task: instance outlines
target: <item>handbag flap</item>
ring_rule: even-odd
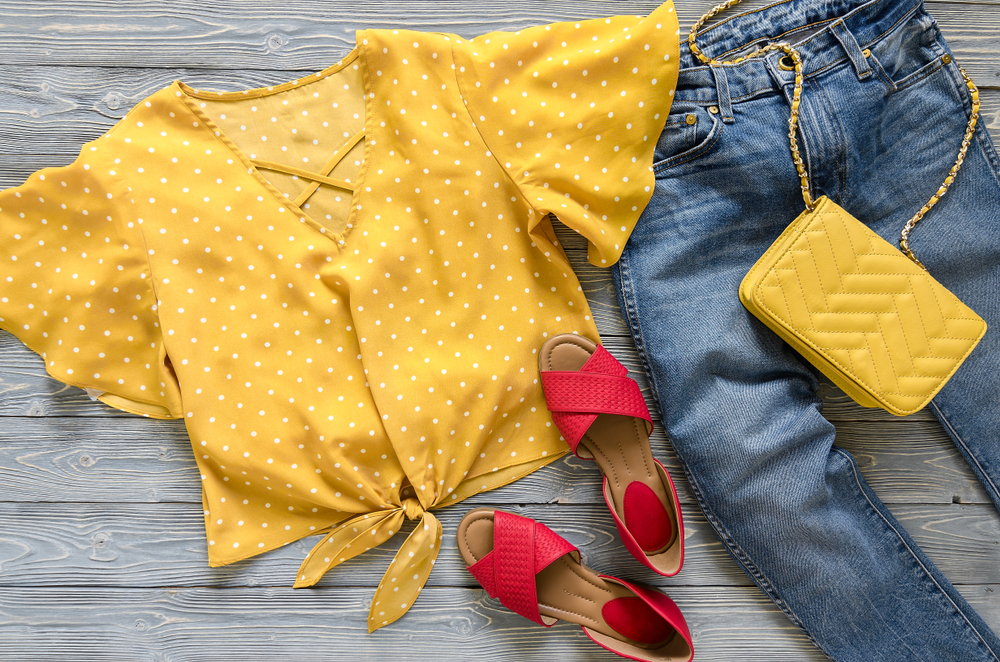
[[[898,415],[913,413],[925,406],[944,385],[986,333],[986,323],[939,282],[870,229],[824,196],[813,210],[802,213],[749,272],[741,286],[740,299],[759,318],[784,336],[790,334],[829,364],[816,366],[829,375],[830,369],[865,391],[881,406]]]

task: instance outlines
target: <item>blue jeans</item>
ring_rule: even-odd
[[[834,446],[835,428],[821,415],[816,378],[803,359],[745,310],[738,300],[738,283],[803,207],[787,136],[793,73],[779,66],[780,52],[723,69],[701,65],[683,48],[682,69],[670,118],[657,146],[656,191],[614,271],[622,309],[649,377],[666,428],[706,516],[745,571],[826,654],[838,661],[904,660],[974,662],[1000,659],[1000,640],[925,555],[866,484],[852,455]],[[789,0],[734,18],[698,37],[705,53],[727,61],[776,35],[798,45],[806,71],[799,132],[815,197],[827,195],[895,246],[904,223],[932,196],[956,158],[972,104],[949,49],[919,0]],[[981,123],[955,184],[911,235],[911,246],[933,275],[986,320],[991,331],[930,405],[999,507],[1000,497],[1000,161]]]

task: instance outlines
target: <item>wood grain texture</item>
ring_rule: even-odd
[[[202,511],[199,504],[0,504],[0,587],[55,587],[60,586],[143,587],[202,586],[219,587],[283,587],[292,585],[299,565],[322,536],[313,536],[227,567],[208,568]],[[674,578],[664,578],[649,571],[625,553],[605,505],[585,505],[502,505],[504,509],[547,523],[583,552],[586,564],[601,572],[665,588],[668,593],[678,586],[753,586],[732,558],[696,506],[684,507],[686,557],[684,571]],[[991,505],[896,505],[893,513],[946,576],[956,584],[1000,583],[1000,517]],[[330,571],[320,582],[321,587],[376,587],[413,523],[409,523],[388,542]],[[478,587],[460,558],[454,539],[459,521],[471,505],[462,504],[436,511],[444,530],[444,542],[428,586]]]
[[[407,662],[475,660],[520,661],[529,659],[613,662],[622,659],[594,646],[576,626],[563,623],[549,629],[538,627],[500,606],[482,590],[458,588],[426,588],[413,610],[396,625],[365,636],[370,592],[349,587],[302,590],[184,588],[178,589],[0,588],[0,660],[86,662],[97,660],[194,662],[223,660],[328,661],[392,659]],[[678,587],[669,593],[687,616],[700,662],[822,662],[825,658],[783,614],[755,588],[723,587],[710,591],[700,587]],[[981,583],[960,588],[964,596],[986,619],[1000,619],[1000,586]]]
[[[0,65],[0,144],[4,145],[0,159],[0,187],[5,188],[20,184],[31,174],[42,167],[65,165],[73,160],[85,142],[98,138],[122,119],[135,104],[178,79],[199,88],[222,90],[241,90],[284,82],[323,67],[321,63],[314,68],[304,71],[262,70],[201,70],[186,68],[141,68],[121,69],[105,67]],[[983,75],[975,79],[981,87],[982,123],[991,134],[995,142],[1000,142],[1000,90],[988,87],[1000,85],[1000,78]]]
[[[0,330],[0,416],[130,416],[125,413],[89,399],[81,389],[67,386],[48,376],[41,359],[10,333]],[[592,267],[589,276],[584,266],[589,267],[581,251],[572,251],[570,255],[575,269],[585,272],[580,279],[605,345],[630,371],[630,376],[639,383],[655,416],[655,407],[643,367],[618,311],[617,295],[609,273]],[[824,403],[824,413],[831,421],[860,420],[891,422],[897,418],[883,410],[862,408],[827,380],[822,379],[818,392]],[[935,421],[933,414],[927,409],[910,416],[906,420]],[[603,306],[605,319],[617,319],[617,325],[604,324],[596,311]]]
[[[474,505],[496,504],[543,520],[581,548],[595,569],[663,586],[681,606],[694,633],[699,662],[817,662],[825,658],[738,567],[710,528],[696,504],[669,442],[658,425],[652,446],[676,479],[684,506],[688,553],[684,573],[670,580],[650,574],[624,553],[601,497],[599,475],[592,463],[569,456],[515,483],[438,512],[448,538],[426,591],[406,618],[371,636],[365,635],[368,603],[403,534],[326,575],[317,589],[296,591],[286,588],[316,536],[225,568],[208,568],[197,470],[183,423],[143,420],[91,401],[80,391],[47,377],[40,359],[6,332],[0,332],[0,660],[145,660],[159,662],[235,660],[617,660],[566,623],[545,631],[514,615],[475,587],[450,539],[462,514]],[[625,12],[648,13],[660,0],[491,0],[489,4],[449,0],[235,2],[230,0],[0,0],[0,189],[19,184],[39,168],[71,162],[83,143],[104,133],[141,99],[177,78],[208,89],[242,89],[277,83],[323,68],[348,53],[358,27],[403,27],[473,34]],[[1000,516],[941,427],[928,411],[904,419],[859,407],[829,383],[820,384],[825,414],[837,427],[837,444],[853,453],[866,479],[907,530],[991,626],[1000,628]],[[1000,0],[926,3],[958,58],[983,88],[983,125],[1000,141]],[[557,226],[607,347],[626,364],[649,398],[649,388],[620,312],[610,273],[587,264],[583,239]],[[683,29],[716,0],[683,0],[677,10]],[[745,8],[760,7],[771,0],[746,0]]]
[[[158,504],[154,506],[115,504],[0,504],[0,586],[75,586],[142,587],[197,586],[229,587],[292,586],[299,565],[322,536],[313,536],[231,566],[208,568],[202,511],[198,504]],[[502,506],[507,510],[550,523],[584,554],[587,564],[603,572],[661,586],[702,585],[752,586],[751,581],[737,566],[696,507],[684,508],[685,533],[688,555],[682,575],[667,580],[642,567],[624,551],[607,508],[602,504],[565,506],[550,505]],[[390,541],[328,572],[321,581],[321,586],[377,586],[413,523],[409,523]],[[454,539],[459,520],[471,506],[460,505],[435,511],[444,528],[444,543],[428,583],[432,586],[479,587],[460,558]],[[941,519],[956,507],[938,507]],[[990,553],[973,545],[980,555]]]
[[[151,0],[122,2],[115,0],[59,0],[42,4],[27,0],[0,2],[0,64],[187,67],[230,69],[305,69],[325,66],[339,59],[353,47],[355,29],[405,27],[425,31],[444,31],[470,37],[496,30],[514,30],[555,21],[594,18],[626,13],[647,14],[661,3],[657,0],[591,0],[585,3],[572,0],[490,0],[488,12],[478,5],[457,0],[346,3],[334,0],[289,0],[278,5],[261,1],[230,3],[174,0],[165,14],[162,4]],[[972,77],[995,79],[1000,67],[986,55],[1000,52],[1000,22],[993,12],[979,11],[975,21],[967,21],[966,5],[952,2],[927,2],[960,60],[967,61]],[[684,31],[715,2],[711,0],[689,0],[678,4],[677,14]],[[759,0],[746,3],[742,10],[766,4]]]
[[[182,423],[130,418],[13,418],[0,427],[0,502],[40,502],[201,503],[200,484],[190,445]],[[838,445],[855,455],[864,477],[886,503],[990,503],[987,496],[969,470],[962,457],[937,423],[846,421],[837,423]],[[466,504],[551,503],[574,504],[600,504],[600,475],[592,463],[569,455],[509,485],[466,500]],[[662,430],[655,430],[651,441],[653,451],[675,478],[679,496],[684,503],[695,503],[681,468]]]
[[[365,629],[371,590],[344,587],[302,590],[185,588],[181,589],[0,588],[0,659],[26,661],[148,660],[153,661],[283,660],[343,662],[347,660],[389,660],[407,662],[478,660],[509,662],[528,660],[621,661],[618,657],[597,647],[574,625],[563,623],[546,630],[505,609],[479,589],[429,588],[423,591],[414,608],[395,625],[368,636]],[[683,610],[692,629],[699,662],[819,662],[825,659],[799,630],[755,588],[731,587],[712,589],[678,587],[670,595]]]

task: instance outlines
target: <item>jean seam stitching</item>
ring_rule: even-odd
[[[772,601],[795,625],[799,627],[811,642],[830,659],[834,659],[804,625],[802,621],[785,601],[780,597],[770,581],[760,568],[752,561],[749,554],[735,541],[726,528],[717,518],[708,506],[696,481],[690,471],[687,464],[675,448],[676,453],[694,494],[708,521],[733,556],[758,586]]]
[[[697,36],[702,36],[707,34],[711,31],[739,18],[753,14],[767,11],[784,4],[788,4],[791,0],[779,0],[763,7],[748,10],[730,17],[701,31]],[[825,19],[808,24],[796,26],[785,32],[772,36],[762,37],[772,41],[782,40],[786,35],[798,30],[824,24],[824,30],[829,28],[828,24],[838,18],[842,20],[852,16],[856,12],[863,8],[859,6],[842,16]],[[921,7],[922,3],[919,3],[907,11],[906,15],[890,27],[883,35],[895,28],[898,24],[904,20],[913,12]],[[722,53],[717,59],[719,59],[744,48],[751,42],[745,42]],[[805,39],[802,43],[807,43],[813,39],[815,34]],[[883,0],[875,0],[871,6],[879,3]]]
[[[941,69],[944,65],[939,56],[935,60],[925,65],[920,69],[911,73],[899,81],[894,83],[897,92],[905,90],[923,81]]]
[[[675,162],[670,162],[672,159],[666,159],[653,167],[654,177],[662,173],[667,170],[704,156],[707,151],[714,147],[721,136],[724,124],[721,120],[715,119],[713,114],[713,121],[715,124],[712,130],[715,135],[710,137],[699,147],[694,147],[689,151],[671,158],[675,158],[686,157]]]
[[[887,29],[880,34],[871,39],[867,44],[858,44],[866,48],[870,48],[896,29],[902,23],[912,18],[920,8],[922,4],[918,4],[909,9],[903,17]],[[844,56],[804,75],[804,79],[808,80],[850,60]],[[774,88],[769,86],[732,98],[732,102],[734,103],[758,96],[765,93],[775,91]],[[711,29],[720,26],[725,22],[714,25]],[[685,70],[696,69],[700,67],[691,67]],[[761,9],[767,9],[771,6],[760,8]],[[782,1],[774,4],[784,4]]]
[[[812,156],[806,134],[806,128],[805,117],[802,117],[798,123],[797,129],[800,139],[801,157],[806,169],[807,177],[807,184],[809,187],[810,195],[817,190],[816,181],[816,171],[813,167]],[[806,90],[806,83],[810,88],[814,85],[815,81],[810,80],[803,82],[803,86],[800,94],[804,95]],[[791,101],[785,97],[788,104],[791,105]]]
[[[833,104],[823,85],[817,79],[812,82],[822,99],[826,112],[828,121],[837,137],[837,184],[838,188],[837,193],[838,199],[842,201],[846,194],[847,182],[847,158],[846,141],[844,134],[836,117]]]
[[[882,65],[875,54],[873,52],[868,59],[871,67],[876,76],[883,84],[885,88],[885,92],[887,97],[901,90]]]
[[[735,541],[725,528],[713,514],[686,463],[674,446],[674,450],[693,492],[709,523],[737,561],[758,586],[771,600],[795,625],[799,627],[810,641],[829,658],[833,659],[814,636],[804,626],[801,620],[781,598],[758,566],[751,561],[749,556]],[[621,281],[620,290],[625,307],[633,340],[650,384],[657,408],[660,400],[655,379],[650,369],[632,295],[632,282],[629,262],[626,250],[618,264]],[[660,412],[660,419],[666,429],[662,412]]]
[[[927,567],[914,553],[910,546],[898,531],[869,497],[861,482],[856,464],[850,454],[833,446],[830,450],[839,454],[845,458],[850,466],[857,486],[861,494],[884,524],[891,529],[899,541],[910,554],[911,558],[916,562],[929,580],[933,583],[940,593],[951,605],[955,611],[976,635],[982,645],[992,655],[994,660],[1000,660],[976,628],[969,620],[963,612],[929,571]]]
[[[629,329],[636,349],[650,385],[655,406],[660,416],[661,423],[663,420],[663,415],[659,408],[659,393],[653,376],[645,349],[645,345],[633,295],[633,290],[630,266],[626,250],[619,261],[619,272],[621,276],[621,282],[620,293],[625,306]]]
[[[980,123],[975,132],[975,137],[984,153],[984,155],[997,184],[1000,185],[1000,157],[998,157],[994,146],[989,140],[989,135]]]
[[[951,433],[951,435],[957,444],[961,446],[966,452],[968,457],[972,459],[980,473],[986,480],[989,484],[988,487],[993,493],[998,501],[1000,501],[1000,491],[978,460],[973,454],[963,438],[951,423],[937,404],[932,400],[930,404],[937,413],[937,418]]]
[[[977,124],[974,135],[981,148],[995,182],[1000,186],[1000,159],[997,155],[994,147],[989,140],[989,136],[981,122]],[[959,68],[954,58],[951,64],[941,67],[947,72],[949,80],[966,116],[971,116],[971,95],[963,80],[960,85],[956,73]]]

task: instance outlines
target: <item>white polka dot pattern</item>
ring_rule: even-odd
[[[664,126],[679,72],[678,22],[672,3],[665,3],[646,18],[626,16],[536,27],[516,33],[493,33],[455,44],[456,65],[469,111],[488,145],[536,212],[530,221],[532,235],[545,251],[551,250],[545,214],[551,213],[588,239],[590,263],[606,267],[616,263],[653,190],[652,150]]]
[[[401,617],[419,594],[440,549],[442,527],[429,511],[517,479],[568,451],[546,409],[537,374],[537,348],[553,332],[597,333],[583,290],[543,216],[551,212],[592,241],[592,260],[614,261],[650,194],[652,149],[667,112],[676,73],[677,29],[669,2],[645,20],[633,17],[562,24],[475,39],[398,30],[361,31],[353,53],[323,72],[281,85],[229,93],[200,91],[178,82],[146,99],[70,166],[38,172],[23,186],[0,193],[0,324],[45,357],[48,372],[64,382],[97,391],[107,404],[152,417],[184,419],[201,474],[210,565],[228,564],[316,533],[328,534],[308,553],[294,585],[311,587],[329,569],[392,537],[407,519],[418,521],[376,592],[368,618],[372,631]]]
[[[180,418],[180,391],[166,354],[144,242],[128,190],[114,171],[115,166],[100,140],[85,146],[77,160],[67,167],[45,169],[33,174],[23,186],[0,194],[0,326],[16,334],[44,358],[47,372],[62,382],[104,393],[99,398],[115,407],[154,418]]]

